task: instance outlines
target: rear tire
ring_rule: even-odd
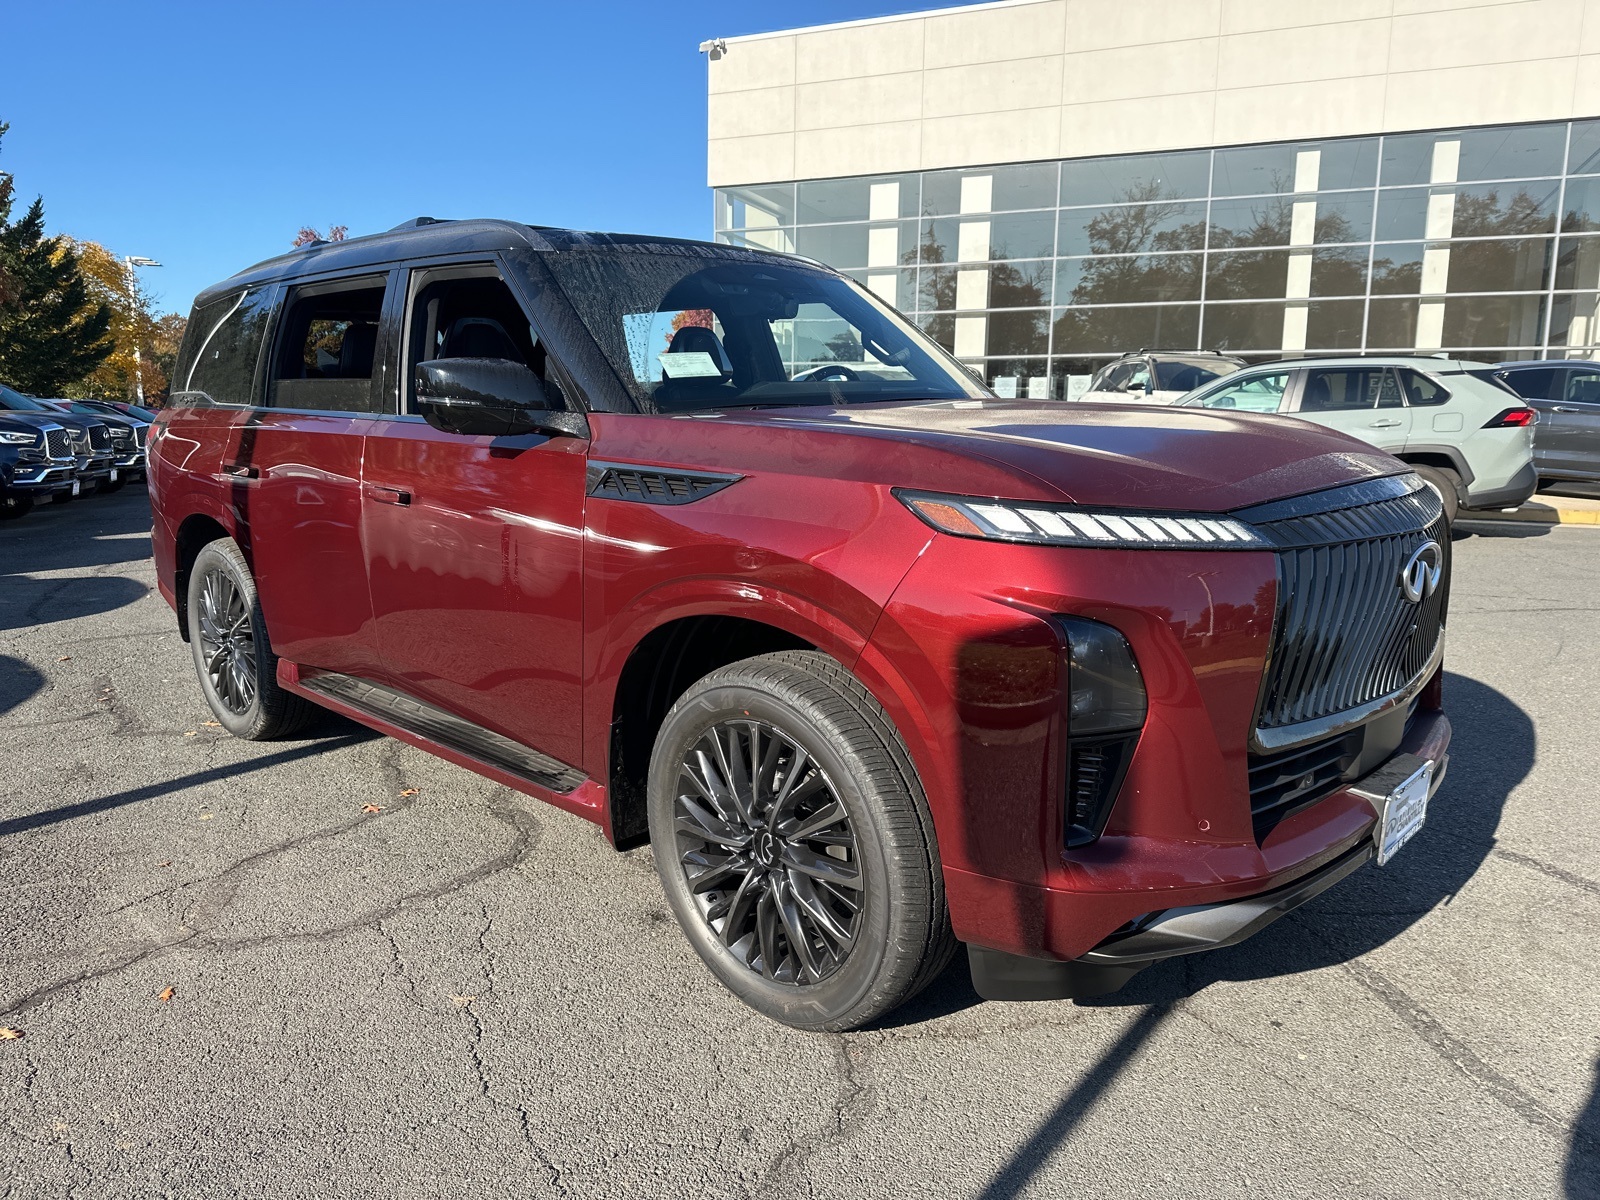
[[[1459,475],[1452,470],[1422,465],[1413,465],[1412,470],[1439,495],[1442,500],[1446,525],[1453,525],[1456,519],[1459,507]]]
[[[655,864],[669,903],[691,945],[721,982],[753,1008],[784,1024],[815,1032],[860,1028],[912,997],[944,968],[955,949],[931,817],[908,756],[886,714],[862,685],[837,662],[820,653],[792,651],[746,659],[714,672],[691,686],[668,713],[656,740],[649,776],[648,809]]]
[[[266,740],[288,736],[302,729],[317,713],[317,706],[279,686],[276,677],[278,658],[272,651],[253,578],[239,546],[230,537],[209,543],[201,549],[188,573],[187,616],[189,639],[202,692],[215,717],[233,736],[248,740]]]

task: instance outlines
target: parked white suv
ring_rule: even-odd
[[[1431,357],[1379,358],[1373,357],[1278,362],[1247,368],[1196,390],[1177,401],[1178,405],[1288,415],[1332,427],[1368,442],[1411,464],[1440,494],[1451,520],[1458,508],[1468,510],[1510,509],[1521,505],[1535,490],[1537,479],[1532,456],[1534,410],[1496,377],[1494,368],[1484,364]]]
[[[1211,351],[1166,351],[1142,349],[1107,364],[1091,380],[1087,391],[1075,397],[1078,401],[1102,403],[1170,404],[1219,377],[1236,371],[1245,365],[1243,360]]]

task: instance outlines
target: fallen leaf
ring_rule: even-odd
[[[158,996],[158,1000],[163,1003],[169,1002],[174,996],[176,992],[175,986],[169,985],[160,992]]]
[[[0,1027],[0,1040],[17,1040],[24,1036],[23,1031],[15,1028],[5,1027]]]
[[[172,860],[168,860],[158,864],[157,865],[158,868],[164,868],[172,866]]]
[[[72,661],[71,656],[62,656],[55,661],[61,662],[65,662]]]
[[[198,819],[202,821],[207,821],[214,818],[215,814],[211,813],[202,813]]]
[[[457,1006],[465,1006],[476,999],[476,995],[451,995],[450,998]]]
[[[419,790],[415,788],[409,788],[401,791],[398,795],[403,798],[414,796],[419,794]]]
[[[209,720],[202,723],[204,727],[221,727],[221,722],[214,720]]]
[[[197,736],[197,730],[191,730],[185,732],[184,737],[192,737]]]
[[[382,806],[369,803],[362,807],[362,813],[375,813],[383,811]]]

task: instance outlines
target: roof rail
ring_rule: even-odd
[[[440,219],[427,216],[418,216],[393,227],[388,232],[396,232],[423,227],[444,222]]]
[[[1133,354],[1163,353],[1168,354],[1209,354],[1221,356],[1226,356],[1228,352],[1218,349],[1210,349],[1210,350],[1195,348],[1188,349],[1172,347],[1142,347]]]

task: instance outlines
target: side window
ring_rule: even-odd
[[[1557,399],[1560,395],[1561,382],[1557,376],[1563,373],[1553,368],[1532,368],[1508,371],[1500,378],[1521,396],[1530,399]]]
[[[1563,400],[1584,404],[1600,406],[1600,372],[1583,370],[1566,371],[1566,380],[1563,395]]]
[[[248,406],[258,403],[254,394],[256,371],[271,314],[271,288],[257,288],[194,309],[187,325],[174,373],[170,404],[177,406],[218,404]]]
[[[1133,364],[1131,372],[1123,386],[1123,390],[1131,390],[1136,387],[1141,388],[1147,392],[1152,390],[1151,373],[1149,363],[1141,360]]]
[[[378,327],[386,289],[383,277],[368,278],[295,288],[289,294],[281,321],[268,392],[272,407],[344,412],[370,412],[378,410],[372,380],[378,340]]]
[[[1119,392],[1125,390],[1126,384],[1133,374],[1134,364],[1130,363],[1120,363],[1110,368],[1100,382],[1096,390],[1111,392]]]
[[[561,410],[568,407],[555,372],[550,367],[546,348],[536,335],[511,290],[493,268],[461,267],[415,273],[409,314],[404,388],[407,412],[415,412],[416,367],[419,363],[443,358],[483,358],[508,360],[531,368],[544,385],[546,399],[552,409]]]
[[[1289,378],[1288,371],[1253,376],[1233,383],[1196,400],[1195,406],[1210,408],[1269,413],[1278,412]]]
[[[1385,368],[1353,368],[1349,369],[1315,369],[1308,371],[1300,402],[1300,411],[1307,413],[1359,410],[1398,406],[1400,402],[1398,385],[1392,372]]]
[[[1403,384],[1407,402],[1413,406],[1430,406],[1442,404],[1449,400],[1451,394],[1438,383],[1416,371],[1402,368],[1397,372]]]

